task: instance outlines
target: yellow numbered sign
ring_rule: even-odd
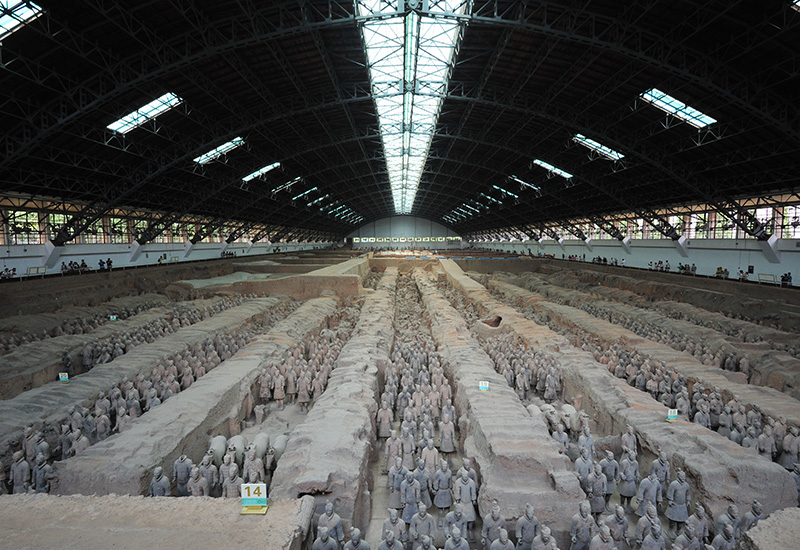
[[[267,491],[266,484],[241,484],[242,507],[241,514],[264,514],[268,506]]]

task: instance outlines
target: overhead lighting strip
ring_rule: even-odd
[[[701,129],[717,122],[717,120],[695,109],[675,98],[655,88],[652,88],[640,95],[641,99],[653,105],[661,110],[682,120],[699,129]]]
[[[581,134],[575,134],[572,140],[590,149],[611,160],[617,161],[623,159],[624,155],[589,138]]]
[[[165,94],[112,123],[107,126],[108,129],[121,134],[125,134],[149,121],[181,104],[183,100],[175,94],[170,92]]]
[[[33,2],[27,1],[0,0],[0,40],[4,39],[11,34],[37,18],[42,14],[42,8]]]
[[[427,157],[464,23],[463,19],[452,16],[467,13],[470,2],[466,0],[431,0],[425,13],[410,11],[398,13],[403,0],[356,0],[358,15],[367,19],[361,26],[369,68],[373,98],[375,102],[394,205],[396,214],[407,214],[411,212]],[[449,17],[436,17],[437,12]]]
[[[197,163],[202,165],[212,161],[240,146],[244,145],[244,139],[240,137],[237,137],[225,143],[198,157],[192,160]]]

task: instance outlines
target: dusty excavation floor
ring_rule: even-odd
[[[477,483],[473,550],[479,549],[484,518],[496,497],[514,543],[516,522],[530,501],[543,525],[549,525],[561,549],[569,548],[570,519],[586,496],[575,473],[583,425],[588,426],[600,461],[607,449],[622,461],[622,434],[630,424],[636,437],[638,467],[643,479],[664,450],[672,482],[679,468],[686,472],[694,511],[699,503],[715,519],[734,501],[743,515],[758,497],[768,518],[742,540],[742,549],[794,548],[797,498],[781,438],[800,422],[795,380],[800,380],[793,321],[750,319],[733,300],[721,299],[723,313],[709,309],[706,290],[695,296],[684,289],[669,302],[654,301],[655,284],[637,286],[612,274],[576,273],[548,263],[529,273],[465,273],[456,262],[382,258],[354,259],[303,275],[302,298],[286,308],[295,274],[219,272],[189,283],[240,300],[206,319],[197,313],[188,324],[84,374],[64,389],[45,379],[0,404],[0,411],[36,410],[28,423],[45,433],[55,470],[69,480],[69,492],[82,493],[80,484],[113,494],[116,475],[125,495],[0,495],[1,548],[193,548],[250,546],[292,550],[310,549],[325,502],[331,499],[348,535],[357,526],[374,550],[379,546],[388,509],[400,503],[390,486],[396,476],[387,474],[386,434],[379,434],[378,410],[384,397],[393,402],[391,428],[402,437],[404,426],[418,432],[410,441],[409,471],[417,467],[424,411],[435,413],[434,444],[441,447],[441,395],[451,394],[456,413],[454,451],[445,455],[454,478],[465,458],[471,459]],[[93,443],[77,458],[60,457],[58,426],[71,423],[67,407],[80,404],[92,415],[99,388],[141,384],[140,404],[146,403],[147,381],[163,356],[189,357],[224,332],[228,343],[248,335],[231,353],[172,397],[133,421],[130,430]],[[156,454],[169,479],[178,456],[185,453],[197,465],[209,447],[223,455],[228,444],[263,442],[266,433],[277,458],[267,476],[274,498],[267,516],[240,517],[238,499],[146,497]],[[705,405],[743,407],[741,421],[769,435],[768,424],[778,431],[774,458],[734,443],[719,426],[691,420]],[[67,325],[93,308],[73,306],[43,316],[0,321],[0,330],[30,333],[26,346],[36,333]],[[262,386],[288,370],[309,375],[310,409],[306,411],[290,396],[283,407]],[[24,425],[18,412],[1,420],[5,446],[0,454],[8,486],[13,451],[20,448]],[[112,307],[163,307],[174,299],[155,293],[96,306],[105,316]],[[686,388],[690,409],[672,425],[664,421],[673,385]],[[242,282],[256,295],[259,284],[275,284],[278,279],[289,291],[278,299],[241,297]],[[446,541],[438,507],[432,506],[433,544],[442,549]],[[55,337],[38,351],[57,364],[63,351]],[[562,449],[550,435],[560,422],[571,432],[568,446]],[[668,550],[672,547],[669,517],[659,512]],[[420,418],[407,421],[399,403],[407,401]],[[76,387],[81,379],[97,382],[84,396]],[[640,516],[627,512],[632,540]],[[156,308],[140,318],[174,313]],[[323,291],[336,286],[339,277],[345,293]],[[267,271],[280,264],[267,262],[256,267]],[[221,300],[205,295],[203,307]],[[308,265],[330,263],[308,256]],[[112,334],[108,327],[95,329],[98,335]],[[158,445],[135,445],[138,437]],[[219,322],[231,318],[229,333]],[[488,393],[477,386],[489,380]],[[432,478],[439,464],[428,465]],[[138,406],[122,398],[122,407]],[[621,500],[615,491],[611,508]]]

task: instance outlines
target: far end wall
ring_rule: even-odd
[[[356,248],[432,249],[457,249],[462,247],[462,242],[460,236],[446,227],[430,220],[409,216],[395,216],[375,221],[365,225],[348,235],[348,239],[354,239],[352,246]],[[355,239],[374,239],[396,239],[405,238],[406,242],[356,242]],[[443,238],[443,241],[431,241],[430,238]]]

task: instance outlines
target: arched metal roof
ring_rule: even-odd
[[[604,216],[621,211],[635,212],[670,236],[676,232],[654,212],[659,208],[699,201],[721,211],[753,236],[766,239],[765,227],[735,203],[737,198],[797,192],[800,175],[800,14],[792,0],[690,2],[655,0],[494,1],[394,0],[375,2],[380,12],[364,15],[364,0],[261,2],[249,0],[87,0],[20,2],[9,0],[0,5],[42,7],[41,15],[0,38],[0,183],[2,193],[72,201],[83,206],[56,238],[61,245],[114,207],[139,208],[164,212],[143,239],[151,238],[180,216],[195,215],[246,223],[275,223],[343,236],[362,224],[396,214],[389,174],[362,26],[407,14],[458,22],[461,30],[444,89],[431,91],[416,83],[400,82],[399,93],[435,94],[441,106],[410,214],[440,222],[463,234],[500,227],[526,228],[582,216],[602,223]],[[180,105],[122,136],[106,126],[169,91],[183,99]],[[650,105],[640,95],[654,87],[717,119],[701,130]],[[238,136],[246,144],[202,166],[193,159]],[[572,140],[580,133],[626,156],[613,162]],[[537,158],[575,176],[566,180],[533,163]],[[281,166],[247,183],[241,177],[274,162]]]

